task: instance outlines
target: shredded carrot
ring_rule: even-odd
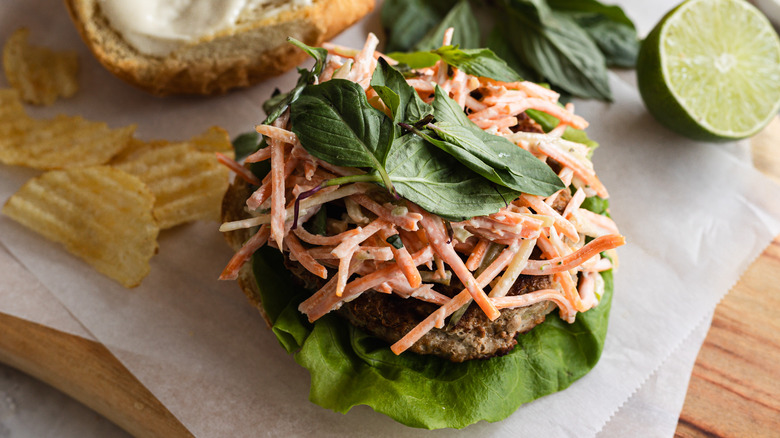
[[[568,218],[571,213],[579,208],[582,204],[586,197],[585,191],[580,186],[565,207],[563,213],[561,214],[564,218]]]
[[[574,173],[585,181],[603,198],[609,198],[607,190],[600,181],[593,170],[586,167],[580,162],[565,152],[549,143],[539,143],[539,149],[545,154],[554,159],[563,165],[572,169]]]
[[[216,156],[218,161],[233,171],[246,182],[257,186],[261,186],[261,181],[251,172],[243,166],[242,166],[234,160],[230,158],[219,152],[216,152]]]
[[[401,269],[411,288],[417,288],[421,286],[422,280],[419,272],[412,260],[411,256],[405,247],[397,248],[392,245],[390,247],[396,259],[397,264]],[[398,235],[396,231],[390,229],[384,228],[379,231],[382,237],[386,242],[391,236]]]
[[[256,132],[274,140],[285,143],[294,145],[298,143],[297,136],[292,132],[282,128],[276,126],[266,125],[257,125],[255,128]]]
[[[449,241],[440,218],[427,213],[415,206],[412,208],[423,216],[420,222],[422,226],[429,238],[429,242],[438,256],[449,265],[455,274],[466,287],[472,297],[491,321],[495,319],[499,316],[498,310],[487,300],[487,296],[480,286],[479,286],[471,273],[457,254]]]
[[[470,302],[472,298],[470,293],[466,288],[439,309],[440,314],[434,313],[429,316],[410,331],[401,339],[391,346],[391,350],[396,354],[400,354],[409,348],[433,328],[434,328],[441,313],[445,318],[460,308]],[[483,287],[491,282],[490,281],[504,269],[518,251],[519,247],[511,247],[504,250],[477,279],[478,284]]]
[[[353,200],[368,210],[380,217],[384,220],[392,223],[408,231],[416,231],[418,228],[417,222],[421,219],[421,215],[414,213],[409,213],[407,208],[403,209],[408,211],[404,214],[393,214],[393,212],[376,202],[366,195],[362,194],[350,196]]]
[[[477,244],[472,251],[468,258],[466,262],[466,267],[471,271],[475,271],[479,267],[483,260],[490,242],[489,240],[485,239],[480,239]]]
[[[381,229],[390,226],[389,223],[381,219],[376,219],[370,223],[370,224],[363,228],[359,227],[356,228],[357,232],[345,237],[332,252],[332,254],[339,258],[345,257],[349,254],[351,254],[352,249]]]
[[[328,290],[322,289],[303,302],[299,308],[303,313],[307,314],[310,322],[315,321],[335,308],[340,302],[356,297],[367,290],[377,286],[391,279],[394,273],[400,273],[399,267],[395,266],[389,266],[358,278],[347,284],[341,297],[337,296],[335,292],[336,283],[334,280],[332,289]],[[414,254],[412,258],[415,264],[418,265],[432,258],[433,254],[431,248],[429,247]]]
[[[539,196],[523,194],[519,198],[522,205],[528,206],[533,209],[539,214],[543,214],[553,218],[555,227],[575,243],[579,241],[579,236],[575,227],[567,220],[551,207],[544,202]]]
[[[239,271],[244,264],[250,259],[254,252],[265,244],[270,234],[270,229],[266,226],[262,226],[259,231],[248,239],[246,243],[242,246],[240,250],[235,253],[222,272],[219,278],[221,280],[233,280],[237,279]]]
[[[525,307],[543,301],[553,301],[561,309],[561,313],[567,315],[575,315],[576,311],[571,306],[567,300],[562,296],[558,290],[552,289],[542,289],[527,294],[504,297],[491,298],[491,300],[497,307],[502,309],[506,308]],[[573,319],[567,318],[567,322],[573,322]]]
[[[526,275],[545,275],[557,272],[567,271],[576,267],[601,252],[621,246],[625,243],[625,238],[620,235],[604,235],[593,240],[578,250],[568,255],[550,260],[529,260],[528,265],[522,272]]]
[[[253,163],[262,161],[270,159],[271,155],[271,149],[268,147],[264,147],[246,157],[244,161],[246,163]]]
[[[308,271],[321,278],[327,279],[327,269],[316,261],[303,247],[294,234],[287,234],[285,243],[293,258],[302,264]]]

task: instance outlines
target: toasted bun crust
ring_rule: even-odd
[[[278,75],[296,66],[307,57],[304,53],[287,42],[287,37],[293,37],[309,45],[319,46],[374,9],[374,0],[314,0],[311,6],[281,13],[274,17],[239,23],[239,30],[230,35],[218,36],[208,41],[185,46],[164,57],[157,57],[141,54],[124,40],[111,26],[100,10],[98,0],[64,0],[82,38],[95,56],[107,69],[120,78],[156,95],[185,94],[199,94],[206,95],[223,93],[232,88],[249,86],[271,76]]]
[[[222,222],[226,222],[243,219],[250,217],[244,208],[246,199],[251,195],[252,191],[249,185],[239,178],[237,178],[229,187],[223,199],[221,210]],[[245,294],[253,306],[257,308],[271,329],[272,324],[261,303],[261,297],[253,271],[252,263],[245,263],[241,268],[237,279],[238,285]],[[249,229],[241,229],[224,233],[224,237],[230,246],[237,252],[249,238],[251,234]]]

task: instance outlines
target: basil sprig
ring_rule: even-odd
[[[314,156],[335,165],[369,169],[368,174],[335,178],[322,186],[362,181],[376,183],[431,212],[449,220],[458,221],[495,212],[515,198],[522,192],[547,196],[564,187],[557,175],[545,164],[523,149],[502,138],[485,132],[469,120],[461,108],[437,87],[433,105],[425,103],[397,70],[380,60],[370,83],[389,110],[391,117],[370,105],[361,86],[350,81],[338,79],[304,87],[290,107],[291,128],[305,149]],[[411,125],[420,124],[423,130]]]
[[[277,94],[264,104],[264,109],[268,115],[262,124],[271,124],[299,97],[304,88],[308,85],[313,84],[324,68],[327,55],[327,49],[311,47],[289,36],[287,41],[300,48],[315,59],[315,64],[310,71],[300,68],[298,69],[300,76],[295,87],[289,92],[285,94]]]
[[[489,24],[492,30],[486,40],[488,48],[507,62],[511,68],[526,79],[551,83],[557,89],[580,97],[612,100],[606,73],[607,66],[634,67],[639,46],[639,40],[634,25],[619,7],[605,5],[596,0],[497,0],[486,4],[481,3],[479,7],[493,14]],[[385,49],[391,57],[413,68],[420,68],[431,65],[438,60],[428,51],[436,47],[415,44],[422,36],[447,27],[454,27],[453,43],[471,49],[464,41],[480,40],[480,33],[475,21],[464,25],[458,17],[468,8],[468,1],[385,0],[382,11],[382,22],[390,41]]]

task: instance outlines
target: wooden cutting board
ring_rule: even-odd
[[[679,437],[741,437],[780,436],[780,331],[780,319],[774,315],[780,306],[780,235],[750,268],[717,308],[710,330],[697,359],[676,433]],[[191,433],[101,344],[4,314],[0,313],[0,361],[25,372],[72,396],[137,437],[191,437]],[[780,119],[775,119],[767,129],[753,140],[755,164],[758,169],[780,181]]]
[[[751,266],[738,283],[726,296],[716,309],[711,326],[696,360],[676,432],[678,437],[780,437],[780,319],[776,316],[780,305],[780,235]],[[755,167],[780,183],[780,118],[775,118],[771,124],[751,141]]]

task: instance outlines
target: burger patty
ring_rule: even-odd
[[[546,315],[556,308],[552,302],[545,301],[526,307],[511,309],[503,309],[500,316],[494,321],[490,321],[479,307],[472,304],[453,327],[446,323],[444,329],[433,328],[409,349],[420,354],[431,354],[442,357],[454,362],[462,362],[467,360],[488,358],[508,354],[517,343],[516,336],[530,330],[538,324],[544,321]],[[392,294],[386,294],[369,291],[341,307],[338,312],[353,324],[380,338],[392,343],[397,341],[437,309],[437,305],[413,299],[405,299]],[[507,295],[519,295],[552,286],[551,276],[521,276],[512,287]]]

